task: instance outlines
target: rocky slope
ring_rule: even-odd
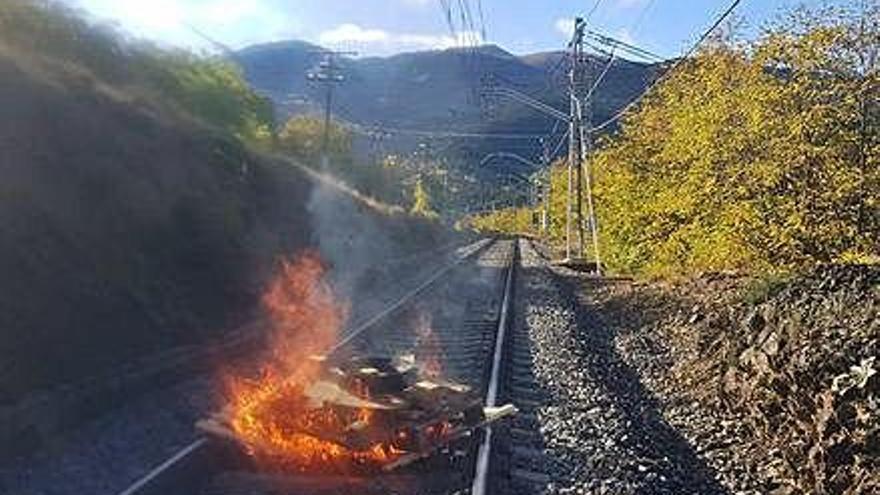
[[[625,279],[600,279],[547,264],[526,244],[520,281],[524,301],[516,320],[526,327],[536,350],[534,365],[546,397],[537,413],[550,475],[549,493],[802,494],[872,494],[880,491],[880,378],[876,361],[880,346],[880,265],[821,266],[808,273],[781,278],[756,279],[734,274],[711,274],[674,282],[637,282]]]
[[[880,266],[824,266],[802,276],[769,282],[716,274],[677,284],[587,283],[584,297],[615,335],[615,346],[627,363],[637,370],[648,389],[658,397],[665,419],[685,436],[731,491],[753,493],[876,493],[880,488],[877,465],[880,460],[880,379],[876,374],[880,335]]]

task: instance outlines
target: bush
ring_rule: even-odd
[[[469,227],[479,232],[492,233],[506,233],[524,235],[534,234],[533,213],[531,209],[527,208],[508,208],[471,217],[467,223]]]
[[[601,243],[605,261],[617,272],[659,275],[742,269],[770,272],[836,261],[854,252],[870,257],[880,251],[880,74],[874,54],[879,33],[880,6],[816,12],[797,10],[752,45],[746,47],[718,40],[670,76],[624,122],[620,135],[605,139],[589,164],[595,172]],[[554,182],[563,182],[560,169]],[[554,222],[557,237],[562,229]]]

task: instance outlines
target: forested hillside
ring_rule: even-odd
[[[491,83],[511,87],[560,109],[568,108],[566,73],[563,52],[541,53],[518,57],[493,44],[467,50],[453,49],[404,53],[386,57],[340,58],[339,63],[344,80],[340,82],[334,96],[334,110],[340,118],[379,130],[386,128],[424,131],[461,130],[502,133],[544,134],[555,122],[552,118],[509,99],[486,96]],[[322,109],[325,97],[324,86],[307,81],[306,75],[321,61],[324,48],[300,41],[285,41],[247,47],[233,54],[248,81],[275,101],[282,117],[299,113],[316,113]],[[609,117],[631,101],[650,81],[656,70],[655,65],[618,59],[598,88],[594,115],[597,122]],[[505,140],[486,139],[459,143],[444,153],[456,156],[459,165],[478,160],[487,153],[509,145]],[[389,148],[412,149],[427,138],[400,132],[389,132],[383,139]],[[530,156],[542,153],[536,140],[523,143],[522,153]],[[604,57],[591,55],[589,61],[593,71],[600,72],[604,63]]]
[[[504,100],[496,101],[491,115],[487,115],[485,94],[490,77],[496,83],[516,88],[559,108],[567,108],[565,73],[559,60],[565,56],[564,52],[543,53],[518,57],[492,44],[468,50],[454,49],[404,53],[388,57],[345,58],[339,61],[344,78],[336,95],[337,110],[343,117],[365,125],[379,125],[427,130],[461,128],[515,132],[542,132],[552,121],[547,116]],[[317,66],[324,48],[300,41],[286,41],[248,47],[235,53],[233,57],[241,66],[247,79],[257,88],[272,96],[283,111],[303,111],[322,107],[324,98],[323,87],[309,83],[305,75]],[[596,120],[607,118],[626,104],[645,87],[653,73],[653,65],[621,60],[610,70],[605,82],[598,89]],[[600,70],[605,59],[591,55],[590,62],[594,70]]]
[[[880,12],[878,5],[863,6],[819,11],[797,10],[780,19],[753,43],[736,42],[731,36],[718,37],[661,83],[624,119],[621,132],[600,140],[597,151],[586,165],[593,173],[601,253],[607,266],[618,274],[670,275],[719,270],[774,271],[836,261],[868,261],[880,254]],[[559,245],[565,237],[566,168],[560,164],[553,173],[550,237]],[[482,227],[524,230],[532,229],[530,215],[504,212],[476,221]]]

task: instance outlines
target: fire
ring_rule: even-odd
[[[306,391],[319,377],[321,366],[312,356],[323,354],[336,342],[347,316],[347,306],[339,302],[325,278],[325,269],[317,253],[307,252],[294,260],[281,262],[278,276],[269,284],[262,301],[271,322],[270,358],[261,377],[255,381],[233,377],[227,380],[231,403],[227,412],[230,425],[237,438],[255,458],[298,469],[331,467],[343,470],[353,466],[388,463],[404,453],[393,446],[378,443],[360,450],[352,450],[328,439],[342,434],[353,425],[369,426],[373,412],[365,408],[347,413],[310,404]]]
[[[325,268],[317,252],[308,251],[292,261],[282,260],[279,273],[269,286],[262,298],[262,302],[270,319],[272,335],[273,364],[288,373],[316,373],[315,366],[308,366],[310,356],[323,353],[336,342],[347,317],[347,305],[339,302],[329,284],[324,280]],[[315,377],[302,376],[301,383]]]

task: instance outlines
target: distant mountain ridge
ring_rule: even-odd
[[[514,102],[494,98],[489,106],[480,91],[486,75],[492,75],[496,80],[566,112],[568,107],[564,66],[551,78],[551,70],[559,65],[566,52],[548,52],[517,56],[495,45],[486,45],[472,50],[453,49],[403,53],[386,57],[340,58],[340,64],[347,80],[337,86],[334,97],[334,112],[343,119],[367,126],[406,128],[430,131],[443,130],[545,134],[556,124],[552,118]],[[232,56],[243,69],[246,79],[259,91],[269,96],[276,103],[281,119],[296,114],[319,112],[326,96],[324,86],[308,82],[305,75],[318,64],[326,49],[307,42],[292,40],[246,47]],[[594,120],[598,122],[614,114],[643,90],[655,72],[655,66],[619,59],[598,89],[594,107]],[[591,59],[594,72],[601,71],[607,60],[595,56]]]

